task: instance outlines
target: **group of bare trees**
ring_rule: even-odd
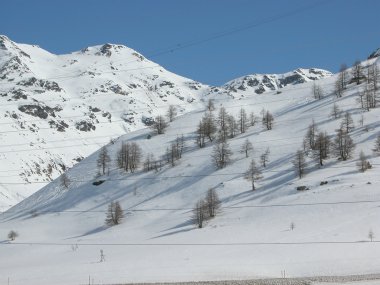
[[[108,226],[112,226],[117,225],[121,223],[123,218],[124,218],[124,214],[121,206],[119,202],[117,201],[113,202],[111,202],[108,207],[106,214],[105,224]]]
[[[218,169],[224,168],[230,161],[231,160],[232,152],[229,145],[226,141],[219,141],[214,145],[211,156],[216,167]]]
[[[207,143],[211,143],[215,142],[212,152],[211,157],[214,164],[217,169],[224,168],[231,160],[232,153],[227,140],[234,137],[239,133],[245,133],[250,126],[255,126],[257,119],[253,112],[248,115],[244,108],[240,108],[237,119],[227,112],[226,108],[222,107],[219,109],[216,119],[213,113],[215,107],[210,99],[206,112],[198,124],[196,131],[196,144],[201,148],[205,147]],[[272,114],[268,111],[262,109],[262,120],[263,124],[268,130],[272,129],[274,119]],[[245,153],[247,158],[253,150],[253,144],[247,139],[241,147],[241,152]],[[263,154],[261,161],[265,168],[265,166],[268,160],[269,151]]]
[[[142,155],[142,151],[139,145],[135,142],[123,142],[120,148],[117,153],[117,157],[116,158],[118,167],[125,170],[127,172],[129,171],[133,173],[136,169],[137,170],[141,162]]]
[[[318,84],[314,82],[312,88],[312,90],[313,98],[319,100],[323,98],[324,96],[324,92],[321,86]]]
[[[335,93],[338,98],[343,96],[348,84],[351,83],[358,85],[365,83],[364,87],[358,94],[358,101],[362,109],[368,111],[373,108],[376,108],[379,103],[380,99],[379,89],[380,83],[380,72],[378,66],[376,62],[364,68],[360,61],[355,61],[355,62],[351,69],[351,75],[348,71],[346,65],[342,65],[335,84]],[[336,118],[337,113],[333,108],[332,115]]]
[[[199,123],[196,132],[196,141],[197,145],[201,148],[205,146],[207,141],[211,142],[215,139],[215,135],[217,131],[217,128],[214,116],[212,112],[206,112]]]
[[[184,136],[182,134],[181,136],[177,136],[176,140],[171,143],[169,147],[167,147],[165,157],[166,155],[166,159],[167,163],[169,163],[173,166],[175,166],[175,162],[182,158],[182,154],[185,146]]]
[[[370,66],[367,69],[366,81],[365,82],[364,88],[360,93],[359,91],[359,96],[358,100],[360,103],[362,109],[367,111],[371,111],[369,110],[375,108],[378,106],[380,99],[379,89],[380,81],[380,74],[379,69],[376,63],[375,63]]]
[[[193,210],[193,223],[198,226],[197,227],[201,228],[204,226],[204,222],[215,217],[219,211],[221,203],[217,194],[214,188],[210,188],[206,193],[206,197],[199,200],[196,204]]]
[[[274,122],[274,118],[272,114],[268,110],[262,109],[261,113],[262,115],[262,123],[264,127],[268,130],[272,130]]]
[[[157,135],[164,134],[166,129],[169,125],[168,121],[172,123],[174,119],[177,115],[177,108],[173,105],[169,105],[166,115],[168,122],[163,115],[159,115],[155,117],[150,127]]]
[[[342,64],[340,68],[340,73],[339,71],[338,77],[335,83],[335,95],[339,98],[343,96],[343,94],[347,87],[347,85],[349,81],[349,75],[347,69],[347,65],[343,64]]]
[[[340,160],[344,161],[352,157],[355,146],[354,142],[350,135],[350,134],[355,127],[351,115],[347,112],[345,112],[340,124],[340,126],[336,131],[333,141],[325,131],[319,131],[314,121],[308,126],[306,134],[303,141],[303,150],[297,150],[294,158],[292,162],[297,176],[300,178],[304,177],[307,164],[306,158],[309,156],[315,160],[319,166],[323,166],[325,160],[329,158],[331,154],[332,154]]]

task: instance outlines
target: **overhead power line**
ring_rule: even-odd
[[[261,26],[270,23],[311,10],[323,5],[330,3],[335,0],[326,0],[313,3],[309,5],[298,7],[296,9],[276,14],[258,21],[239,26],[236,27],[228,31],[213,34],[205,37],[201,39],[195,39],[190,41],[179,43],[157,51],[147,56],[147,57],[151,58],[155,58],[163,55],[172,53],[177,51],[195,46],[214,40],[234,34]],[[49,80],[70,78],[77,77],[82,73],[87,71],[83,71],[80,73],[72,74],[68,73],[48,78],[44,78],[44,80]],[[143,67],[126,70],[114,70],[103,73],[125,72],[126,71],[162,67],[158,65],[151,67]],[[137,59],[132,61],[128,61],[127,64],[139,61],[141,59]],[[123,62],[123,60],[113,61],[113,63],[119,62],[117,63]],[[8,84],[6,83],[0,83],[1,84]]]
[[[227,209],[233,209],[256,208],[269,208],[292,207],[302,207],[319,206],[342,205],[363,204],[380,203],[380,200],[361,200],[357,201],[344,201],[326,202],[304,203],[279,204],[255,205],[226,206],[220,206],[220,210]],[[125,211],[128,212],[140,212],[163,211],[192,211],[194,208],[185,208],[181,207],[173,208],[140,208],[140,209],[131,207],[133,208],[126,208]],[[38,211],[36,208],[36,214],[61,213],[106,213],[106,210],[44,210]],[[12,210],[0,211],[0,213],[8,213],[17,212]]]
[[[380,244],[380,240],[367,241],[361,240],[363,241],[315,241],[293,242],[251,242],[217,243],[83,243],[79,243],[73,242],[79,246],[139,246],[170,247],[193,246],[234,246],[268,246],[266,245],[275,246],[280,246],[303,245],[341,245],[345,244],[358,245],[371,244],[374,246]],[[10,242],[6,243],[0,243],[0,246],[5,246],[24,245],[31,246],[29,245],[44,246],[70,246],[74,243],[67,243],[45,242]]]
[[[129,177],[101,179],[99,180],[104,180],[104,182],[111,181],[125,181],[148,180],[157,180],[176,179],[189,178],[204,177],[223,176],[227,176],[240,175],[242,176],[246,174],[245,172],[238,172],[234,173],[220,173],[208,174],[186,175],[160,176],[156,175],[157,176],[145,177]],[[5,182],[1,181],[0,185],[17,185],[40,184],[47,184],[52,182],[50,180],[49,182],[43,181],[19,182]],[[84,180],[74,178],[69,180],[72,182],[88,183],[96,181],[96,179]],[[353,166],[345,165],[340,166],[328,166],[324,169],[330,169],[353,168]],[[269,170],[265,169],[265,173],[282,173],[285,171],[289,171],[289,169],[285,170]],[[379,166],[380,164],[372,163],[371,165],[375,166]]]

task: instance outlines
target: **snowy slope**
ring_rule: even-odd
[[[36,46],[15,43],[4,36],[0,36],[0,109],[1,125],[0,143],[2,164],[0,171],[6,176],[0,185],[0,209],[14,204],[35,191],[68,168],[114,138],[130,131],[146,127],[144,121],[159,114],[165,114],[168,104],[176,104],[179,114],[194,109],[199,103],[208,86],[199,83],[168,72],[160,66],[148,60],[135,51],[124,46],[107,44],[88,48],[66,55],[54,55]],[[30,181],[41,181],[40,185],[21,184]]]
[[[268,131],[259,123],[229,141],[233,154],[231,163],[224,169],[216,170],[211,160],[212,144],[200,149],[194,143],[197,124],[205,111],[197,109],[177,118],[163,135],[155,135],[149,140],[150,130],[144,129],[126,134],[106,147],[113,160],[123,140],[139,143],[145,154],[154,153],[157,158],[164,154],[167,147],[179,135],[184,134],[186,147],[182,158],[174,168],[167,164],[157,172],[125,173],[112,165],[109,175],[98,177],[96,163],[98,152],[86,158],[66,173],[72,182],[67,190],[57,179],[1,216],[0,236],[5,239],[0,243],[1,255],[8,257],[0,259],[0,277],[3,283],[9,276],[13,284],[69,284],[88,283],[89,276],[96,283],[148,282],[241,279],[264,277],[279,277],[284,270],[288,277],[325,275],[341,275],[379,273],[380,264],[378,236],[380,232],[379,216],[380,212],[379,174],[380,158],[372,153],[374,142],[380,131],[380,108],[362,113],[357,103],[358,93],[363,86],[350,85],[342,98],[336,98],[332,92],[336,75],[319,81],[326,94],[322,100],[312,99],[311,82],[283,87],[281,95],[275,91],[238,100],[215,100],[217,108],[224,106],[229,113],[237,115],[241,107],[258,115],[263,108],[272,112],[275,119],[273,130]],[[314,119],[319,129],[333,136],[341,121],[329,116],[333,103],[338,104],[341,110],[350,112],[356,125],[352,137],[357,145],[352,159],[342,162],[331,156],[320,169],[310,157],[306,176],[299,180],[294,173],[291,161],[296,150],[302,147],[302,141],[308,125]],[[215,188],[222,202],[221,212],[202,229],[196,228],[191,221],[193,206],[210,188]],[[270,162],[266,168],[261,168],[264,177],[258,182],[256,191],[251,191],[250,182],[243,177],[251,159],[240,153],[240,147],[247,138],[254,144],[253,158],[258,162],[261,154],[270,147]],[[119,200],[126,215],[123,224],[109,228],[104,226],[105,215],[109,202]],[[363,149],[374,168],[361,174],[356,167],[358,155]],[[20,236],[12,243],[4,238],[10,230],[16,230]],[[375,242],[369,242],[368,234],[371,229],[375,235]],[[296,191],[296,186],[308,186],[309,191]],[[100,250],[104,251],[106,262],[100,262]],[[106,180],[100,186],[94,186],[92,182]],[[358,123],[363,114],[364,126]],[[377,59],[373,59],[363,64],[368,65]],[[292,231],[290,223],[296,224]]]
[[[211,87],[172,73],[133,50],[123,45],[107,44],[86,48],[80,51],[65,55],[54,55],[36,46],[15,43],[5,36],[0,36],[0,141],[0,155],[2,162],[0,166],[0,210],[5,209],[28,196],[112,139],[128,132],[146,127],[145,123],[159,114],[165,114],[169,104],[177,105],[178,115],[203,107],[208,98],[233,98],[237,93],[223,87]],[[28,184],[32,181],[41,183]]]

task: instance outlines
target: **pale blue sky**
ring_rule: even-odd
[[[36,44],[51,52],[60,54],[75,51],[87,46],[109,42],[127,45],[173,72],[209,84],[218,85],[237,77],[252,73],[280,73],[300,67],[318,67],[336,71],[342,62],[350,65],[357,59],[364,59],[374,50],[380,46],[380,33],[379,22],[380,0],[261,0],[142,0],[128,1],[66,0],[62,1],[40,0],[13,0],[1,2],[0,34],[5,34],[16,42]],[[182,46],[190,41],[198,44],[151,57],[158,51]],[[241,31],[229,33],[240,27],[245,27]],[[221,34],[225,35],[215,39],[211,37]]]

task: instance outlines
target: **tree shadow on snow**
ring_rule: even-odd
[[[70,237],[65,239],[68,240],[78,238],[84,237],[90,235],[91,235],[104,231],[109,228],[108,227],[104,225],[99,227],[98,227],[87,232],[81,235]]]
[[[168,236],[174,235],[180,233],[188,232],[189,231],[194,230],[194,223],[192,219],[188,219],[188,220],[175,226],[168,229],[166,229],[160,232],[165,232],[170,231],[170,232],[163,234],[155,236],[149,239],[155,239]],[[175,231],[172,231],[173,230]]]

